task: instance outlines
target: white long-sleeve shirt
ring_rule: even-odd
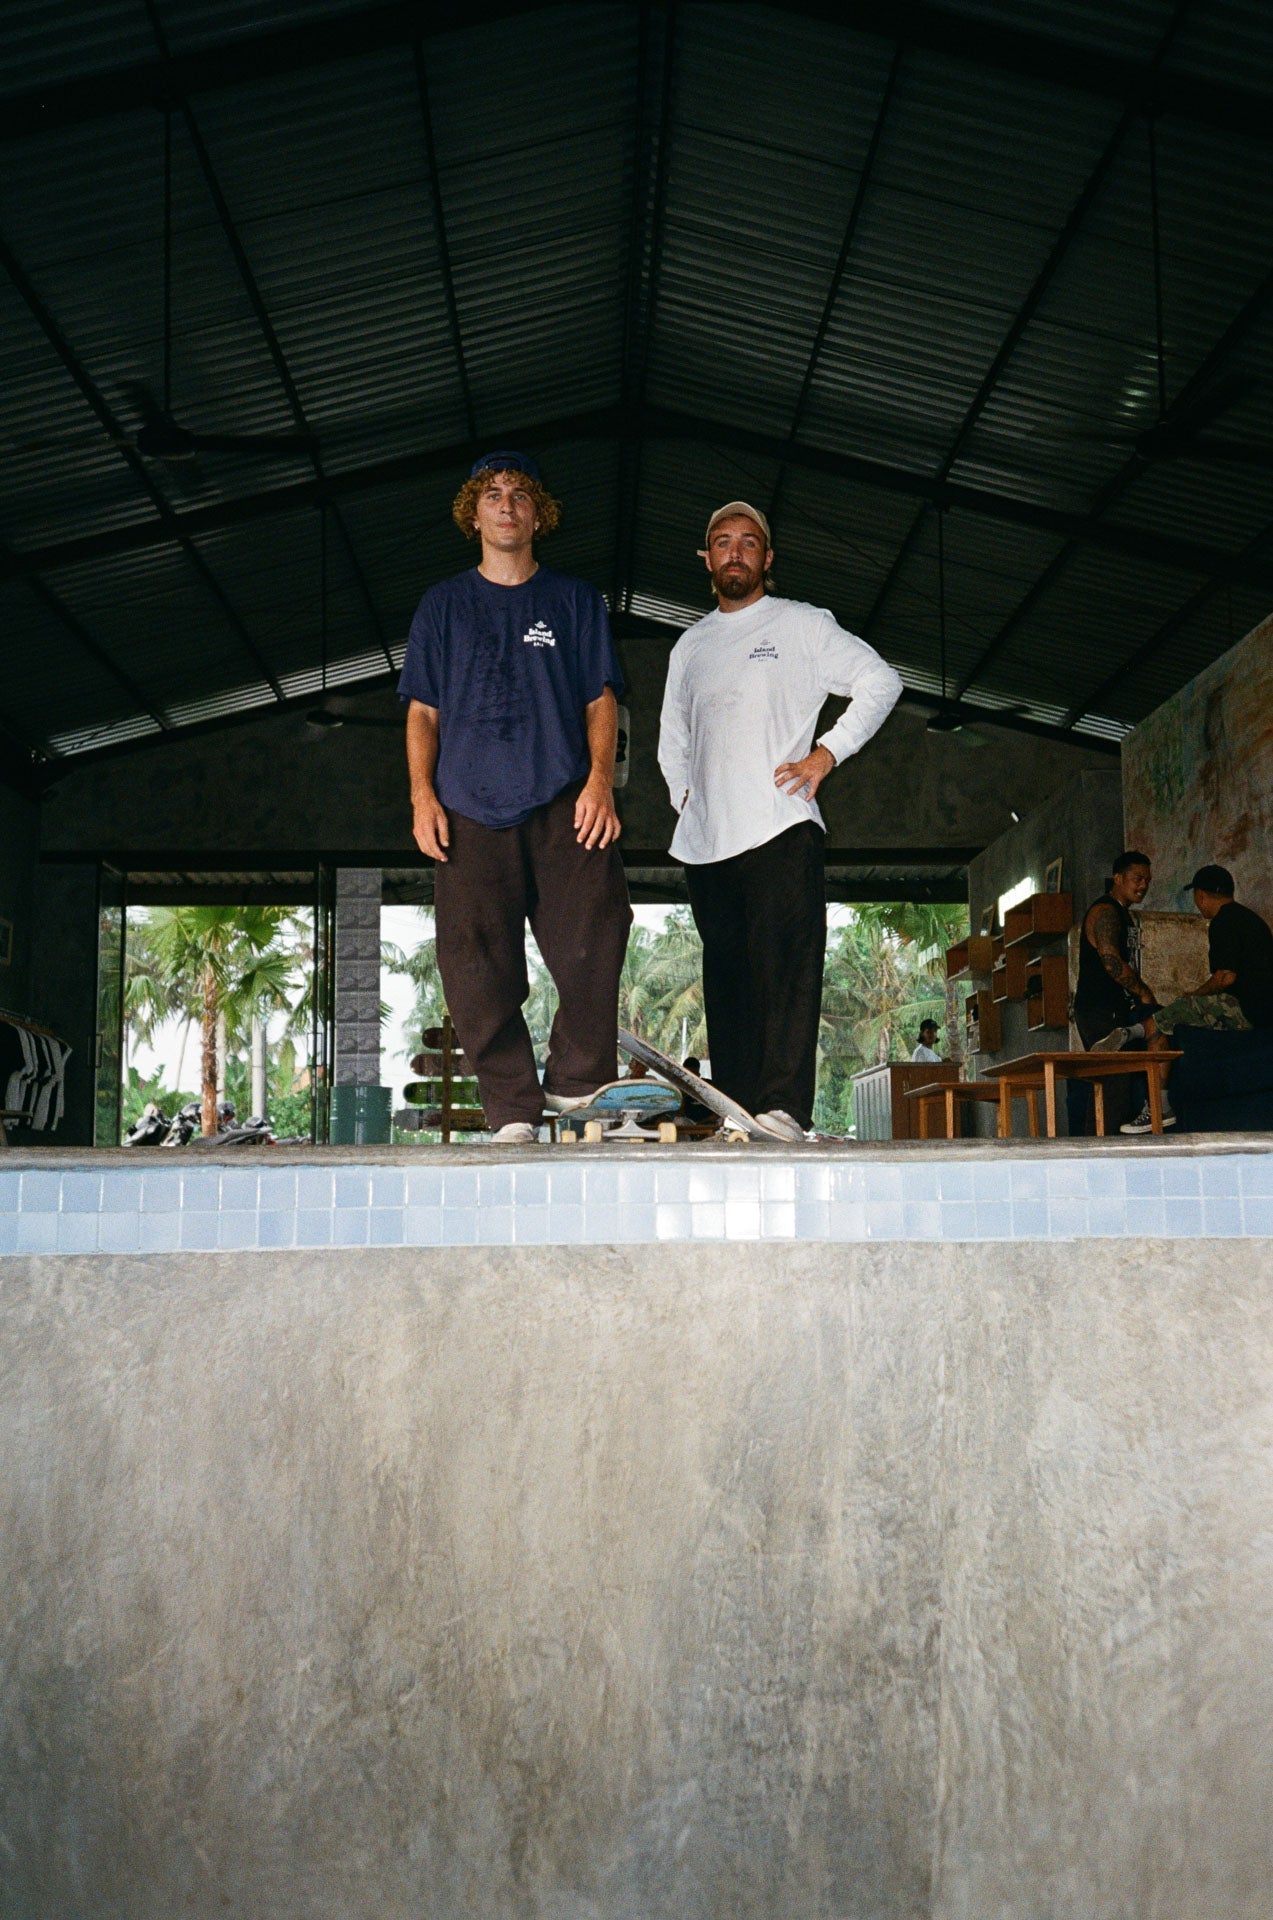
[[[818,743],[828,748],[838,763],[859,749],[882,725],[903,690],[900,677],[868,644],[839,627],[830,611],[768,594],[742,610],[710,613],[683,634],[672,650],[662,710],[658,758],[680,818],[670,845],[672,854],[688,864],[715,862],[759,846],[803,819],[825,826],[816,803],[777,788],[776,767],[808,754],[818,714],[828,693],[850,696],[851,705]]]

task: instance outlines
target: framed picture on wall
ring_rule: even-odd
[[[1048,893],[1061,893],[1062,887],[1063,857],[1057,857],[1047,863],[1045,870],[1044,885],[1044,891]]]
[[[983,909],[981,917],[979,931],[981,935],[991,935],[995,932],[996,906],[992,904]]]

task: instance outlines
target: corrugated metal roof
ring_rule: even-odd
[[[173,415],[196,432],[292,434],[290,383],[317,449],[157,461],[117,445],[140,426],[136,384],[163,397],[163,135],[159,50],[142,0],[96,5],[10,0],[0,94],[26,100],[0,166],[0,392],[0,615],[9,717],[65,751],[243,708],[318,686],[317,492],[331,479],[329,681],[385,674],[424,587],[473,559],[448,518],[469,442],[544,430],[544,465],[567,515],[546,559],[595,580],[624,613],[676,627],[707,606],[698,545],[707,510],[733,493],[774,509],[779,591],[830,606],[927,692],[939,686],[934,500],[945,476],[959,492],[946,512],[947,679],[972,699],[1115,734],[1207,662],[1273,601],[1273,281],[1273,111],[1272,15],[1252,0],[1196,0],[1173,33],[1170,0],[1040,0],[961,0],[909,16],[905,46],[868,14],[752,4],[508,6],[412,44],[410,18],[326,0],[158,0],[163,33],[187,89],[173,118]],[[1162,48],[1167,105],[1155,122],[1166,400],[1225,379],[1207,434],[1246,451],[1246,464],[1140,441],[1159,414],[1148,123],[1132,95]],[[33,564],[55,600],[8,574]]]

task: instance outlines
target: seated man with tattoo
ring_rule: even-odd
[[[1083,921],[1073,1018],[1086,1051],[1113,1051],[1147,1045],[1147,1022],[1156,1005],[1153,994],[1143,981],[1134,962],[1138,954],[1138,931],[1129,909],[1143,901],[1152,877],[1149,857],[1130,848],[1117,857],[1107,889],[1087,910]],[[1134,1100],[1137,1092],[1146,1092],[1138,1079],[1133,1083],[1112,1081],[1107,1087],[1107,1100]]]

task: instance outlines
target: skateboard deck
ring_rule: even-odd
[[[584,1107],[573,1108],[557,1117],[563,1129],[573,1130],[595,1121],[601,1126],[603,1137],[611,1139],[658,1138],[657,1131],[641,1126],[640,1122],[655,1123],[676,1113],[682,1104],[681,1091],[660,1081],[639,1078],[616,1080],[595,1090]]]
[[[764,1140],[772,1139],[745,1108],[707,1081],[678,1064],[646,1041],[620,1028],[618,1035],[619,1045],[625,1053],[643,1062],[682,1094],[699,1102],[718,1115],[731,1128],[753,1139]]]

